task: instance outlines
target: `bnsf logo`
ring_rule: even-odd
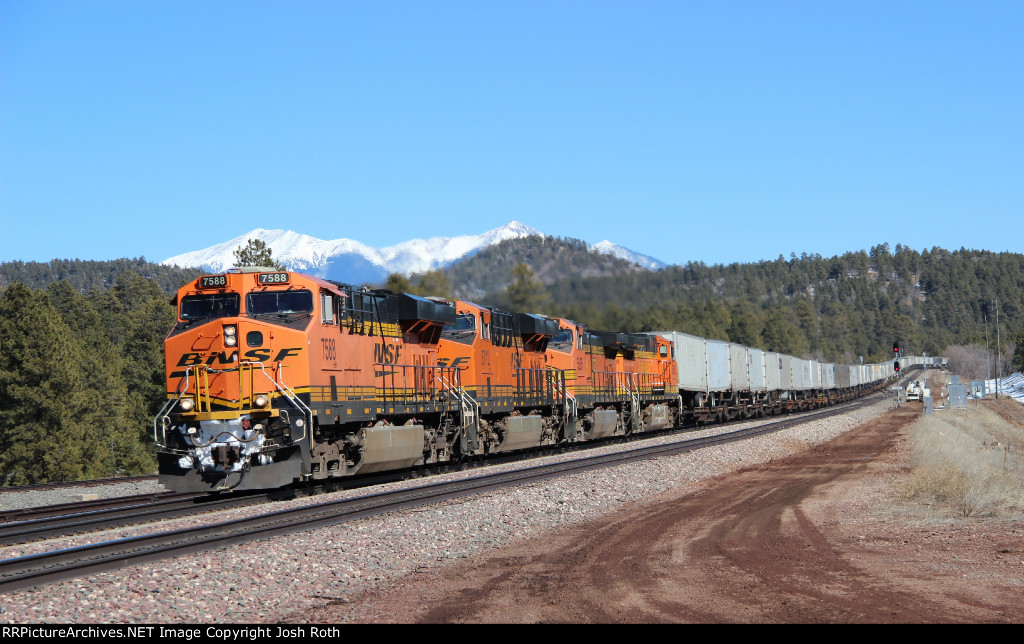
[[[374,360],[376,364],[398,364],[401,351],[403,345],[391,344],[374,344]]]
[[[239,356],[239,351],[229,351],[225,352],[213,352],[209,354],[197,353],[183,353],[176,364],[180,367],[204,364],[208,366],[216,364],[223,365],[235,363]],[[253,349],[246,352],[242,357],[244,361],[263,362],[271,361],[272,349]],[[280,362],[289,357],[296,356],[301,352],[301,347],[281,349],[271,362]]]

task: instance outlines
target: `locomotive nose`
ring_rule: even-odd
[[[184,438],[191,448],[190,453],[180,459],[179,464],[184,468],[198,467],[201,471],[234,472],[240,471],[254,454],[258,454],[264,443],[265,437],[263,425],[259,423],[253,424],[249,416],[224,420],[206,420],[198,422],[198,429],[194,426],[181,428]]]

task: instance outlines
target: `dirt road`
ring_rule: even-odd
[[[736,622],[901,622],[1024,622],[1024,522],[989,521],[964,524],[917,525],[878,510],[906,461],[899,430],[916,418],[922,408],[909,405],[803,453],[711,480],[696,493],[663,495],[629,511],[539,538],[523,541],[510,548],[434,572],[407,578],[397,585],[365,595],[356,605],[328,606],[308,616],[309,621],[426,622],[567,622],[571,623]]]

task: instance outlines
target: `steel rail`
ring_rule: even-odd
[[[122,506],[143,504],[168,498],[176,493],[166,491],[119,497],[86,500],[14,509],[0,512],[0,531],[5,524],[29,521],[45,518],[105,510],[116,505]],[[182,493],[181,496],[188,495],[194,495],[194,493]]]
[[[230,497],[213,497],[204,493],[165,493],[166,496],[149,499],[130,497],[107,499],[107,507],[98,506],[94,508],[77,511],[72,507],[65,513],[0,524],[0,547],[112,528],[118,528],[141,523],[153,522],[196,514],[261,503],[268,500],[267,495],[255,494],[234,495]]]

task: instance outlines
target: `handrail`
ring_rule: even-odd
[[[557,369],[550,367],[537,368],[533,367],[518,367],[513,370],[517,373],[517,383],[516,394],[525,397],[539,397],[546,400],[569,394],[564,385],[559,387],[560,380],[564,381],[565,370]],[[557,375],[561,374],[561,380]]]
[[[564,405],[566,417],[575,419],[578,414],[578,404],[576,399],[568,390],[567,385],[565,385],[564,380],[560,382],[557,378],[553,378],[552,381],[557,389],[559,386],[565,401]]]
[[[451,380],[445,378],[443,370],[439,370],[436,375],[437,379],[441,384],[444,392],[453,394],[459,402],[460,408],[462,415],[460,427],[464,429],[471,424],[467,416],[472,415],[472,422],[477,424],[479,417],[479,403],[462,387],[460,382],[456,382],[460,373],[458,369],[454,369],[453,373],[455,377]]]
[[[206,365],[186,365],[185,372],[176,390],[154,418],[153,424],[154,432],[154,442],[161,448],[169,449],[166,444],[166,423],[169,418],[169,410],[189,391],[190,373],[195,382],[197,411],[211,411],[212,405],[209,394],[209,384],[208,377],[210,373],[217,374],[239,371],[239,391],[240,403],[243,396],[243,372],[248,370],[252,374],[256,367],[273,386],[275,391],[287,399],[293,407],[302,412],[305,422],[300,436],[294,438],[293,443],[305,439],[308,427],[312,424],[312,411],[283,380],[283,370],[279,368],[276,379],[267,373],[266,367],[261,361],[245,361],[230,369],[213,369]],[[164,437],[158,437],[158,423],[163,423]],[[250,398],[255,397],[251,381],[250,383]],[[199,374],[206,383],[204,388]]]
[[[162,443],[157,435],[157,424],[162,421],[165,422],[169,419],[169,409],[188,391],[189,380],[188,376],[193,366],[186,367],[185,374],[179,382],[178,388],[162,407],[154,418],[153,425],[153,434],[155,444],[160,447],[166,447],[166,434],[167,426],[164,427],[164,440]]]

